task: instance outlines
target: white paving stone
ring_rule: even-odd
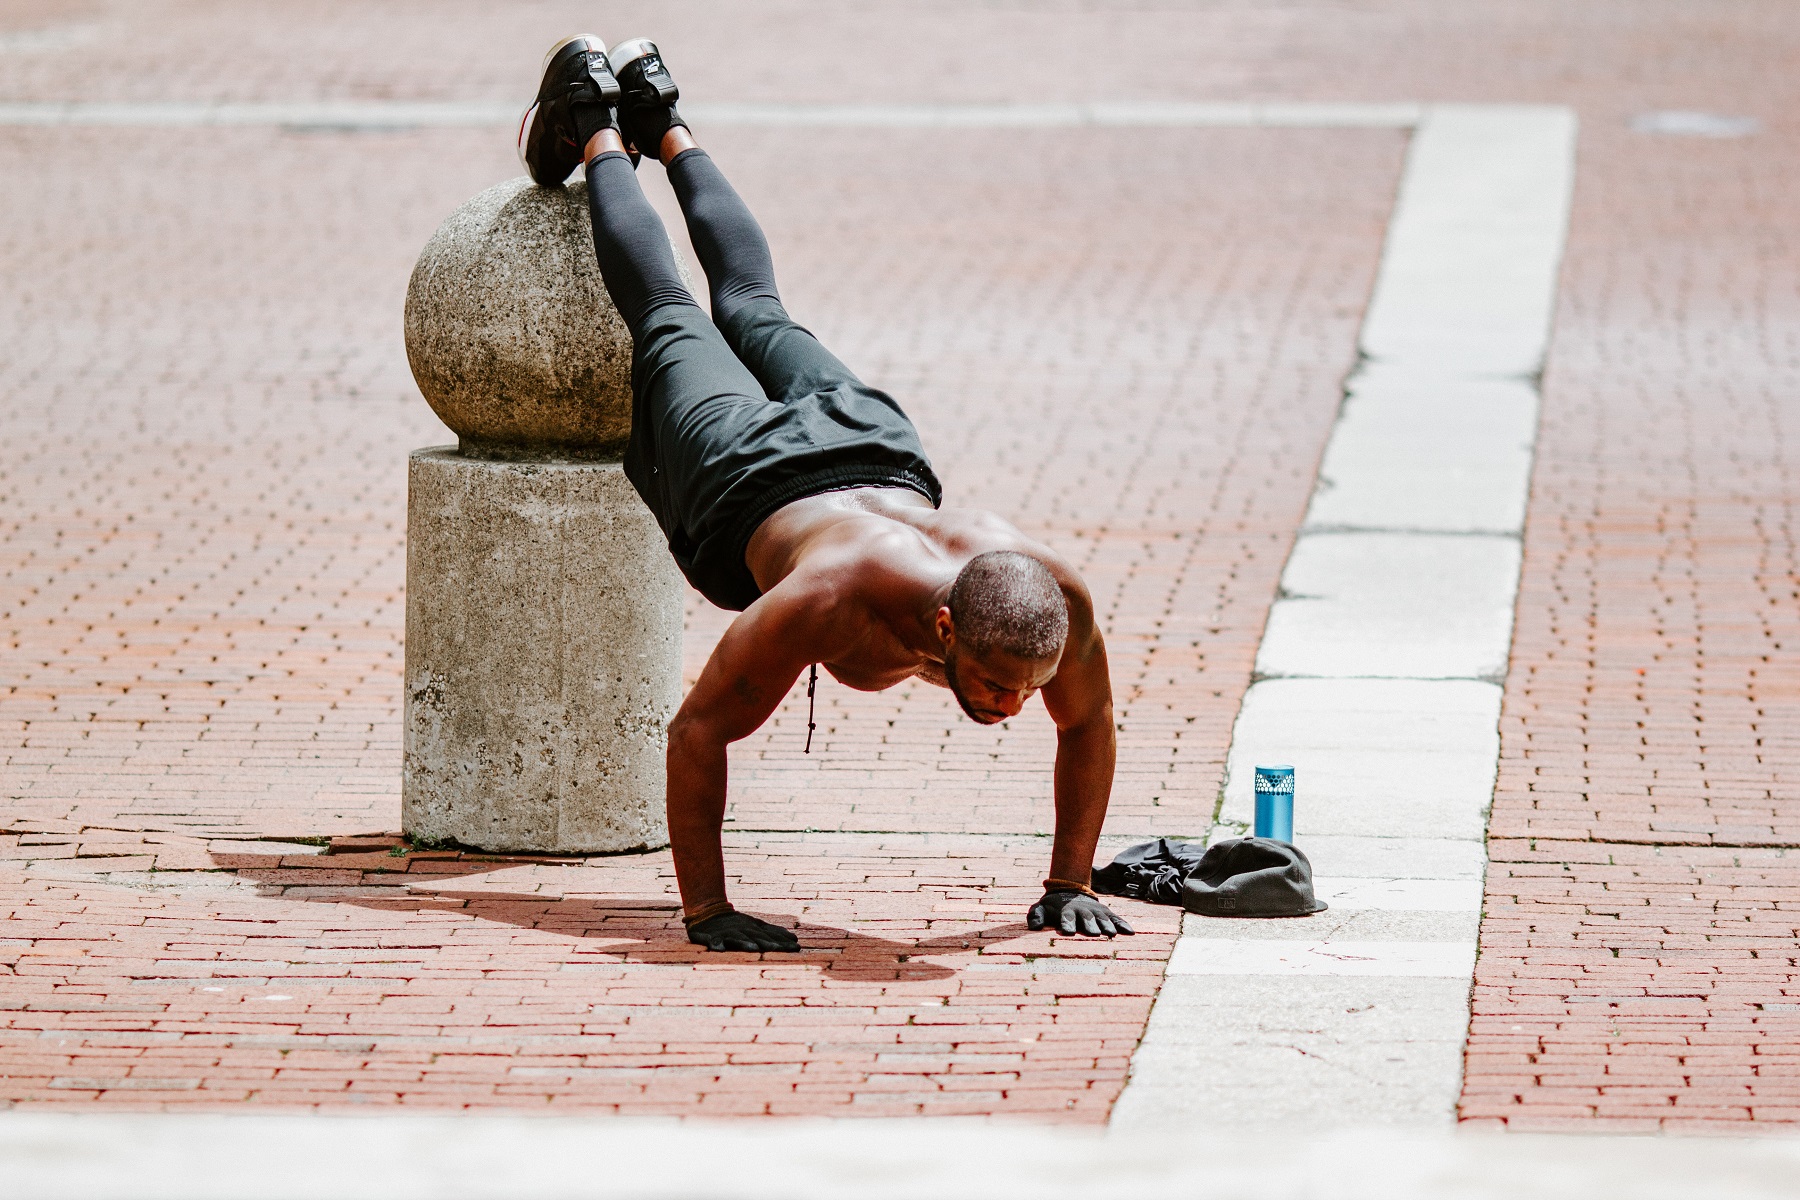
[[[1414,135],[1361,342],[1364,355],[1327,448],[1313,499],[1283,577],[1234,732],[1215,840],[1244,833],[1252,820],[1251,767],[1284,762],[1296,767],[1295,841],[1311,856],[1327,912],[1285,921],[1229,921],[1188,916],[1114,1120],[1122,1128],[1181,1130],[1228,1114],[1252,1124],[1321,1128],[1342,1121],[1453,1123],[1480,914],[1485,822],[1495,776],[1500,689],[1508,658],[1537,410],[1536,379],[1544,360],[1572,183],[1575,119],[1567,109],[1449,105],[1429,108]]]
[[[1146,1129],[1188,1128],[1211,1121],[1230,1120],[1269,1126],[1293,1122],[1315,1130],[1376,1121],[1404,1124],[1447,1124],[1454,1119],[1453,1104],[1446,1099],[1441,1080],[1460,1071],[1462,1034],[1433,1041],[1414,1039],[1385,1042],[1370,1039],[1360,1031],[1341,1031],[1332,1039],[1263,1033],[1240,1042],[1179,1048],[1134,1076],[1128,1102],[1122,1099],[1116,1122]]]
[[[1147,1036],[1158,1044],[1159,1054],[1135,1058],[1131,1082],[1114,1118],[1116,1126],[1143,1129],[1190,1127],[1224,1119],[1315,1130],[1360,1121],[1447,1124],[1453,1116],[1454,1089],[1444,1085],[1460,1077],[1462,1044],[1468,1020],[1468,983],[1465,977],[1305,975],[1177,975],[1165,981]]]
[[[1471,976],[1476,952],[1473,943],[1422,941],[1407,942],[1254,940],[1185,936],[1179,939],[1167,969],[1169,975],[1214,975],[1405,976],[1459,978]]]
[[[1184,913],[1182,927],[1184,937],[1244,941],[1334,942],[1342,941],[1473,942],[1479,925],[1479,911],[1430,909],[1383,909],[1334,906],[1308,916],[1279,919],[1223,918]]]
[[[1316,835],[1465,839],[1477,843],[1483,834],[1495,776],[1501,689],[1493,684],[1463,680],[1441,681],[1357,679],[1262,680],[1247,692],[1234,729],[1220,820],[1246,830],[1254,815],[1253,768],[1259,764],[1286,763],[1296,768],[1295,839],[1306,850]],[[1328,862],[1314,867],[1329,872]]]
[[[1382,879],[1327,877],[1317,887],[1318,896],[1337,910],[1364,910],[1398,912],[1481,912],[1484,884],[1479,880],[1442,879]]]
[[[1158,1035],[1183,1045],[1215,1045],[1266,1035],[1342,1038],[1364,1037],[1380,1041],[1460,1039],[1464,1020],[1455,1010],[1465,997],[1466,987],[1455,978],[1314,976],[1305,978],[1183,975],[1169,978],[1151,1023]]]
[[[1256,662],[1258,674],[1270,677],[1370,677],[1420,679],[1502,678],[1508,661],[1521,543],[1506,537],[1372,533],[1312,533],[1298,538],[1282,577],[1282,596],[1271,609]]]
[[[1347,400],[1320,469],[1318,488],[1307,513],[1308,530],[1353,529],[1518,535],[1522,533],[1538,408],[1536,391],[1526,382],[1423,377],[1376,369],[1352,381]]]
[[[1405,878],[1473,881],[1478,884],[1484,879],[1486,864],[1485,846],[1479,837],[1453,838],[1348,835],[1307,832],[1304,849],[1320,881],[1341,878]],[[1215,831],[1214,837],[1240,836],[1233,825],[1220,825]],[[1247,823],[1250,818],[1247,790],[1240,818]]]
[[[1432,105],[1413,137],[1396,210],[1389,227],[1376,288],[1362,328],[1361,347],[1368,358],[1468,377],[1533,377],[1543,366],[1573,182],[1575,117],[1560,107]]]

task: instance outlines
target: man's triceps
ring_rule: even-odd
[[[791,631],[784,629],[779,613],[757,612],[754,606],[728,628],[669,728],[667,808],[672,853],[687,918],[697,921],[728,909],[720,830],[727,804],[727,746],[759,728],[783,697],[802,668]]]
[[[772,593],[734,620],[713,651],[689,695],[684,700],[672,726],[728,744],[751,734],[769,718],[810,660],[805,648],[805,637],[790,603],[769,604]]]
[[[1069,633],[1057,674],[1042,691],[1047,710],[1060,731],[1066,731],[1102,722],[1111,729],[1111,695],[1109,663],[1104,641],[1087,606],[1071,604]]]

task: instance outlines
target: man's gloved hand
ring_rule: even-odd
[[[734,910],[727,910],[690,925],[687,930],[689,941],[713,951],[776,952],[797,952],[801,949],[796,936],[792,931]]]
[[[1029,910],[1027,924],[1034,931],[1050,927],[1068,935],[1078,934],[1111,937],[1117,934],[1133,935],[1135,931],[1126,921],[1115,914],[1097,898],[1081,891],[1051,889]]]
[[[1056,928],[1067,934],[1086,934],[1090,937],[1111,937],[1115,934],[1136,934],[1136,930],[1094,896],[1081,892],[1054,888],[1044,892],[1044,898],[1031,906],[1031,911],[1024,919],[1027,928]]]

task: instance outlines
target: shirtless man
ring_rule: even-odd
[[[520,158],[540,186],[559,186],[584,163],[598,260],[607,289],[634,336],[634,423],[623,469],[660,523],[684,576],[713,603],[739,612],[669,727],[667,805],[670,837],[689,939],[712,950],[795,951],[794,932],[733,909],[727,900],[721,834],[727,794],[727,747],[760,727],[806,668],[817,663],[851,688],[876,692],[915,676],[949,689],[970,719],[988,725],[1016,715],[1039,691],[1059,734],[1054,776],[1055,836],[1045,894],[1028,912],[1029,927],[1106,937],[1134,931],[1096,898],[1087,883],[1114,776],[1115,744],[1107,659],[1089,593],[1068,562],[991,513],[939,508],[941,488],[912,425],[892,398],[862,382],[785,313],[776,290],[770,252],[760,228],[676,111],[677,89],[654,44],[635,38],[606,51],[598,38],[583,36],[562,41],[548,53],[539,98],[520,125]],[[662,224],[635,181],[638,150],[665,165],[709,282],[712,316],[703,313],[681,282]]]

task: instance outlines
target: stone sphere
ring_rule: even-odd
[[[487,458],[567,457],[590,460],[619,457],[630,435],[632,338],[604,288],[595,255],[584,180],[544,189],[521,177],[489,188],[457,209],[427,242],[412,274],[404,313],[407,355],[418,387],[441,420],[459,436],[463,453]]]

